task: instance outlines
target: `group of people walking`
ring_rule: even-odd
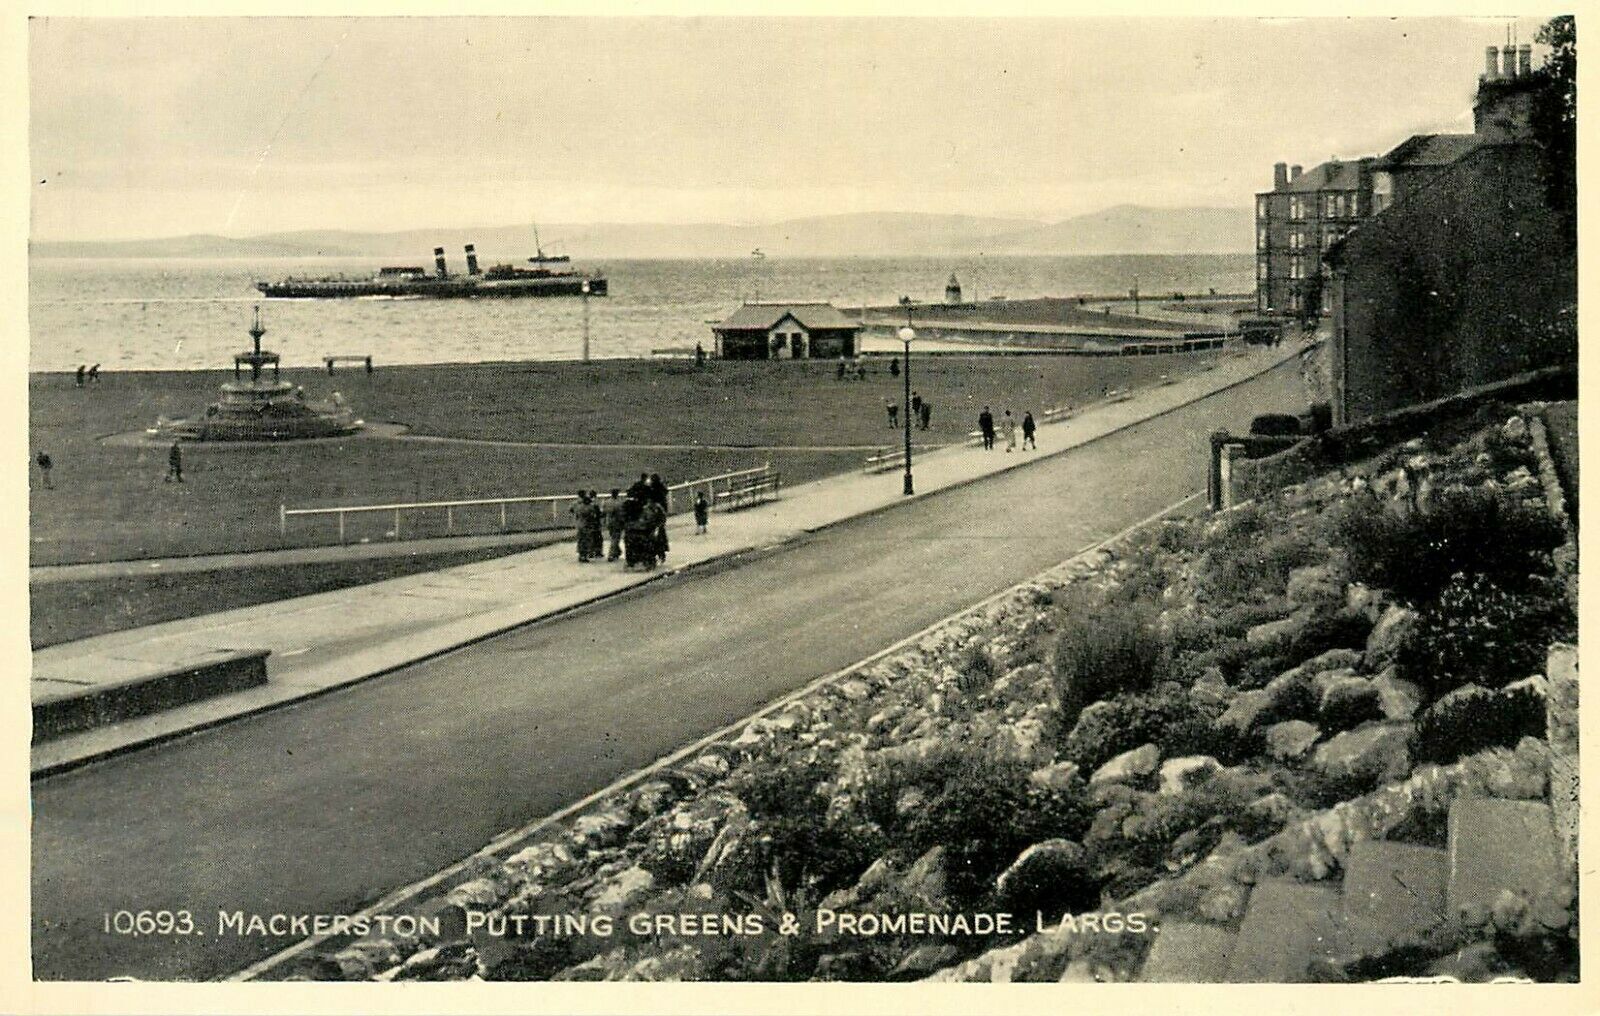
[[[988,406],[984,406],[978,418],[979,428],[985,450],[993,450],[999,433],[1004,433],[1007,442],[1006,450],[1009,454],[1017,449],[1018,424],[1010,410],[1005,410],[997,430],[997,422]],[[1037,449],[1036,436],[1036,423],[1030,411],[1024,413],[1020,426],[1023,450]]]
[[[613,562],[624,559],[627,570],[637,565],[648,571],[665,562],[670,547],[667,534],[668,488],[659,474],[643,474],[625,493],[619,488],[610,489],[609,497],[601,501],[596,490],[578,490],[578,502],[571,509],[576,522],[578,559],[580,563],[603,560]],[[703,492],[698,492],[693,505],[698,534],[707,533],[709,505]]]
[[[96,384],[100,382],[100,364],[96,363],[91,366],[81,364],[77,366],[75,374],[75,387],[84,388],[86,382]]]

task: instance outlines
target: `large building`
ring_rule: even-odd
[[[1351,160],[1331,160],[1303,173],[1300,166],[1275,165],[1273,190],[1256,194],[1257,310],[1262,313],[1303,317],[1316,315],[1330,309],[1327,279],[1321,255],[1361,219],[1372,213],[1372,156]]]
[[[1330,358],[1334,422],[1344,424],[1531,370],[1576,362],[1577,255],[1547,197],[1544,154],[1530,139],[1533,95],[1543,82],[1530,70],[1529,47],[1505,48],[1503,66],[1490,47],[1474,107],[1475,135],[1427,135],[1411,138],[1378,161],[1375,185],[1382,195],[1377,212],[1329,252],[1334,310]]]
[[[725,320],[713,326],[716,356],[725,359],[768,359],[853,358],[856,353],[859,325],[828,303],[746,303]]]

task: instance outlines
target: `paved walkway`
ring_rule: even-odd
[[[618,565],[579,563],[566,545],[366,585],[104,635],[34,652],[33,681],[80,683],[101,674],[126,673],[131,665],[174,665],[229,649],[270,648],[268,685],[36,745],[31,755],[34,774],[54,771],[328,691],[649,582],[671,571],[627,572]],[[950,447],[914,460],[918,495],[954,487],[1086,443],[1240,382],[1296,355],[1293,349],[1254,349],[1223,359],[1215,368],[1167,385],[1141,390],[1125,401],[1105,404],[1040,430],[1040,453],[1012,454],[969,446]],[[772,547],[821,527],[904,503],[899,473],[846,474],[787,489],[781,501],[755,509],[714,516],[709,537],[692,536],[692,520],[678,518],[671,527],[673,571],[739,553]]]

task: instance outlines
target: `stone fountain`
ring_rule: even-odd
[[[234,381],[221,385],[219,401],[208,406],[202,417],[159,421],[156,430],[161,436],[203,441],[274,441],[337,436],[352,433],[363,426],[338,392],[327,402],[308,402],[303,389],[279,378],[279,354],[262,348],[261,340],[265,332],[257,305],[250,333],[254,348],[234,356]],[[263,376],[263,368],[270,366],[272,374],[270,381]],[[249,366],[249,380],[243,379],[242,368]]]

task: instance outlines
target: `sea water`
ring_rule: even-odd
[[[267,347],[280,353],[286,366],[319,366],[328,355],[371,354],[378,364],[574,359],[582,355],[585,301],[580,297],[464,300],[370,298],[301,300],[264,299],[252,283],[289,276],[370,275],[383,260],[341,258],[169,259],[33,259],[29,272],[30,370],[61,371],[98,362],[104,371],[230,368],[234,354],[248,347],[252,307],[260,304]],[[647,357],[656,349],[711,347],[710,321],[721,320],[746,299],[828,301],[840,306],[893,305],[903,294],[921,302],[941,302],[949,275],[957,275],[966,300],[1126,293],[1137,278],[1141,293],[1153,297],[1178,291],[1240,293],[1253,287],[1253,258],[1247,254],[1068,257],[942,257],[595,260],[576,267],[607,275],[610,295],[586,300],[592,357]]]

